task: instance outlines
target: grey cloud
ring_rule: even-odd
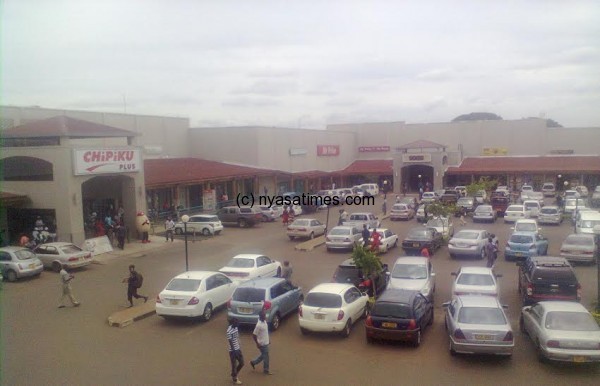
[[[252,94],[272,96],[280,96],[297,92],[297,86],[295,82],[286,81],[264,80],[253,83],[249,86],[236,89],[232,93],[239,94]]]
[[[222,106],[233,107],[263,107],[276,106],[280,105],[280,102],[274,99],[266,98],[258,98],[242,97],[237,98],[230,98],[226,99],[222,102]]]

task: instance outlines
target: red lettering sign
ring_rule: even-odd
[[[339,156],[340,152],[340,148],[339,145],[317,145],[317,155],[320,156]]]

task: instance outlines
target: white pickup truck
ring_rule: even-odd
[[[348,220],[344,221],[342,225],[347,226],[352,226],[362,230],[363,224],[367,224],[367,228],[371,229],[372,228],[377,228],[380,226],[380,222],[377,217],[373,214],[368,212],[362,212],[358,213],[353,213],[348,216]]]

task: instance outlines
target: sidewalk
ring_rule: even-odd
[[[145,255],[147,251],[151,251],[161,249],[177,243],[181,243],[185,241],[175,239],[173,242],[169,241],[165,241],[165,237],[158,235],[150,235],[149,237],[150,243],[143,243],[138,239],[131,239],[129,243],[126,241],[124,251],[115,246],[112,252],[105,253],[94,256],[94,264],[105,264],[116,258],[127,256],[135,256],[139,257]]]

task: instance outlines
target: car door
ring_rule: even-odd
[[[268,257],[264,256],[259,256],[256,260],[258,277],[271,277],[276,275],[275,264],[272,263],[272,262]]]
[[[448,335],[452,335],[454,330],[456,329],[456,320],[455,322],[456,315],[458,311],[458,301],[455,299],[453,299],[448,306],[446,312],[446,321],[447,331]]]
[[[422,329],[427,325],[428,317],[426,307],[426,301],[422,295],[418,294],[415,298],[413,304],[413,314],[418,326]]]
[[[523,320],[525,324],[525,327],[530,336],[533,341],[536,341],[540,334],[541,330],[541,325],[543,313],[543,309],[541,305],[537,304],[529,308],[529,312],[526,312]]]
[[[540,255],[544,255],[547,254],[548,246],[548,240],[543,236],[539,234],[536,234],[536,242],[538,245],[538,250]]]
[[[4,275],[5,273],[10,267],[12,260],[10,253],[2,251],[0,253],[0,272]]]
[[[360,292],[356,287],[352,287],[347,290],[345,296],[346,302],[348,303],[351,310],[350,314],[352,315],[352,321],[355,322],[362,317],[362,315],[364,312],[364,304],[360,300],[362,296]]]
[[[272,302],[278,306],[279,312],[282,317],[290,312],[292,307],[292,299],[291,292],[289,292],[290,286],[286,286],[283,284],[287,284],[287,281],[283,281],[271,287],[270,291]]]
[[[226,276],[222,274],[215,274],[213,287],[214,295],[215,302],[218,303],[214,306],[219,306],[224,304],[228,301],[232,294],[234,289],[233,282]]]

